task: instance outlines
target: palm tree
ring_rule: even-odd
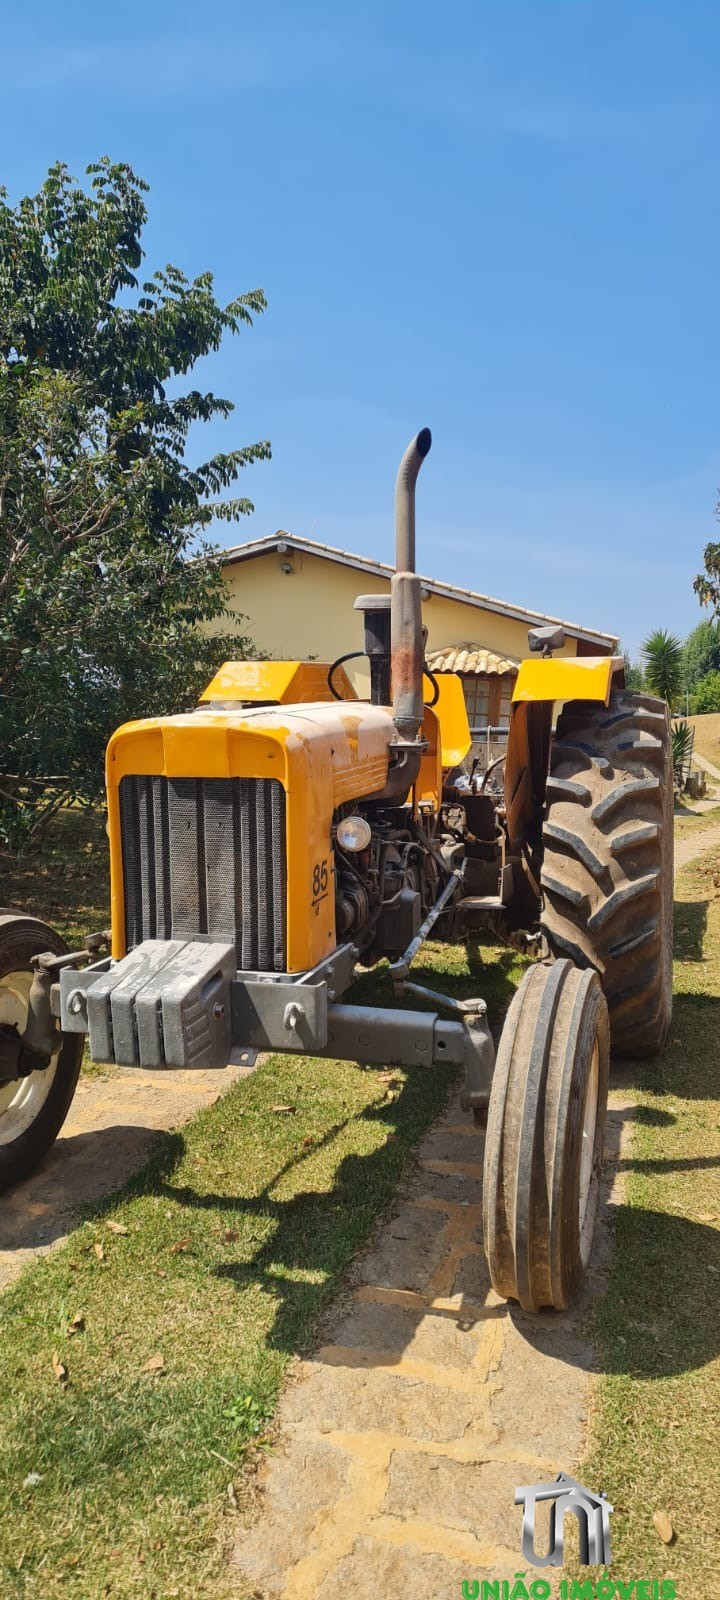
[[[671,711],[680,696],[682,687],[682,643],[677,637],[662,628],[652,632],[642,644],[642,653],[645,663],[645,678],[648,689],[665,700]]]

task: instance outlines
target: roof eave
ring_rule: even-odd
[[[429,593],[460,601],[530,625],[551,624],[562,626],[568,637],[596,645],[611,652],[617,646],[618,638],[548,614],[532,611],[475,591],[420,575],[421,586]],[[273,534],[218,552],[218,560],[224,565],[233,565],[263,554],[268,554],[282,545],[385,579],[392,577],[394,569],[390,564],[374,560],[328,545],[280,530]]]

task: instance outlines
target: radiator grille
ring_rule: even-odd
[[[286,844],[284,788],[276,779],[170,779],[152,776],[124,776],[119,785],[127,950],[148,938],[192,938],[202,934],[235,943],[240,969],[286,971]]]

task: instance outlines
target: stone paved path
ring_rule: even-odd
[[[459,1600],[463,1578],[508,1577],[521,1568],[521,1510],[514,1505],[515,1487],[576,1466],[582,1454],[591,1394],[592,1352],[580,1331],[591,1298],[601,1284],[608,1257],[607,1230],[602,1225],[591,1278],[573,1314],[526,1315],[502,1302],[490,1288],[481,1242],[481,1182],[483,1138],[454,1101],[419,1148],[419,1171],[393,1217],[358,1260],[349,1292],[325,1329],[323,1343],[309,1360],[297,1363],[281,1406],[277,1449],[261,1472],[260,1512],[236,1542],[237,1592],[266,1600],[381,1600],[402,1592],[420,1600]],[[609,1144],[615,1152],[627,1107],[619,1107],[610,1119]]]
[[[280,1409],[277,1448],[260,1475],[260,1512],[244,1529],[234,1549],[239,1594],[258,1600],[380,1600],[404,1592],[419,1600],[458,1600],[463,1579],[513,1576],[521,1567],[521,1515],[513,1500],[516,1486],[575,1468],[583,1455],[592,1391],[593,1352],[581,1333],[592,1296],[601,1292],[609,1258],[607,1216],[620,1188],[616,1165],[625,1128],[634,1111],[632,1092],[616,1073],[608,1118],[605,1192],[593,1263],[583,1294],[571,1313],[528,1316],[499,1300],[490,1287],[481,1241],[482,1138],[455,1100],[419,1148],[419,1172],[393,1217],[357,1262],[350,1291],[327,1325],[322,1343],[309,1360],[297,1363]],[[676,843],[677,868],[720,841],[717,824]]]

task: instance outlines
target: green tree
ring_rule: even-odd
[[[712,606],[713,616],[720,616],[720,542],[709,542],[706,546],[704,552],[704,572],[696,576],[693,587],[701,605],[706,606]],[[716,507],[716,516],[720,516],[720,501]]]
[[[14,832],[72,794],[90,802],[101,793],[103,748],[114,727],[130,717],[186,709],[222,657],[246,653],[249,640],[231,628],[222,576],[206,533],[215,519],[232,521],[253,510],[250,500],[229,494],[242,468],[271,454],[266,441],[216,454],[195,466],[185,456],[192,425],[230,416],[232,403],[181,383],[196,363],[265,309],[260,289],[219,305],[209,272],[191,281],[172,265],[140,282],[147,187],[127,165],[103,161],[88,169],[89,187],[78,187],[62,163],[52,167],[39,193],[11,208],[0,189],[0,753],[1,817]],[[60,774],[66,782],[48,791],[43,779]],[[210,622],[217,632],[212,639],[199,629]]]
[[[682,642],[666,630],[659,629],[651,633],[643,643],[642,652],[645,664],[645,682],[650,691],[664,699],[672,711],[679,697],[682,687]]]
[[[640,691],[644,688],[645,682],[644,670],[641,664],[633,662],[629,652],[623,648],[621,643],[618,643],[618,652],[622,654],[625,668],[625,680],[627,688],[631,690]]]
[[[708,673],[720,670],[720,623],[715,620],[704,620],[689,634],[683,646],[682,661],[683,688],[691,692]]]
[[[708,673],[698,682],[694,691],[690,696],[690,712],[694,715],[720,711],[720,670],[713,670]]]

